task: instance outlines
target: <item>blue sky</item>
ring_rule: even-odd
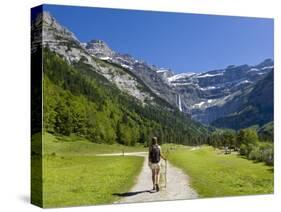
[[[121,53],[128,53],[137,58],[160,67],[170,68],[177,73],[186,72],[201,72],[215,69],[224,68],[229,65],[237,65],[244,64],[255,65],[267,58],[273,58],[273,33],[274,35],[273,19],[224,16],[204,15],[181,13],[154,12],[148,11],[105,9],[99,8],[45,5],[43,9],[48,11],[63,25],[73,32],[81,42],[86,42],[92,39],[99,39],[104,41],[114,50]]]

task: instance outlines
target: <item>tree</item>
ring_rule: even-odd
[[[61,98],[56,107],[55,110],[57,114],[56,118],[55,127],[55,131],[60,134],[65,135],[70,135],[73,129],[73,124],[72,114],[70,108],[67,106],[64,98]]]
[[[241,143],[240,144],[240,153],[249,157],[252,151],[256,151],[255,153],[252,153],[256,155],[252,157],[256,157],[257,155],[257,150],[256,148],[258,145],[259,139],[256,130],[248,128],[247,129],[243,129],[239,131],[237,138],[237,142]]]

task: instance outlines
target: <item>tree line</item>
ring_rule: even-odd
[[[216,148],[222,148],[237,151],[242,155],[249,159],[257,161],[264,162],[269,165],[273,165],[274,159],[273,137],[264,137],[263,135],[259,135],[256,129],[252,128],[245,128],[247,129],[242,129],[238,131],[226,130],[218,130],[212,133],[207,139],[207,143],[212,146]]]

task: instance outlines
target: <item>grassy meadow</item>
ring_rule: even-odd
[[[63,157],[53,156],[48,156],[44,159],[43,174],[44,183],[43,186],[43,191],[44,207],[58,207],[84,205],[112,203],[120,198],[115,194],[126,192],[134,185],[135,178],[140,172],[143,162],[143,157],[124,157],[116,156],[112,157],[78,156],[67,156]]]
[[[244,158],[234,153],[226,155],[220,151],[208,146],[203,146],[200,148],[182,148],[178,146],[172,148],[169,146],[162,149],[167,155],[170,162],[176,166],[184,170],[191,178],[191,185],[198,193],[202,197],[218,197],[223,196],[246,195],[260,194],[273,193],[274,182],[273,167],[265,165],[264,163],[258,163]]]
[[[59,207],[83,205],[100,204],[112,203],[120,198],[117,194],[129,191],[134,184],[137,177],[142,167],[144,158],[131,156],[96,156],[96,154],[105,153],[120,153],[124,150],[126,152],[145,151],[145,148],[140,146],[130,147],[126,147],[119,145],[96,144],[77,136],[55,136],[44,132],[43,137],[43,181],[43,207],[47,208],[54,207]],[[39,169],[34,169],[38,172],[33,174],[32,184],[36,187],[40,188],[40,177],[38,174]],[[39,150],[40,135],[36,135],[32,142],[33,150]],[[32,162],[34,166],[40,162],[39,155],[33,154]],[[34,189],[32,196],[38,197],[38,202],[40,202],[40,189],[38,189],[38,195]],[[39,176],[37,180],[36,176]]]
[[[83,138],[75,136],[55,136],[44,132],[43,137],[43,188],[43,208],[57,207],[113,203],[119,199],[121,193],[128,192],[135,182],[137,177],[141,170],[144,158],[133,156],[96,156],[96,154],[105,153],[116,153],[129,152],[148,151],[142,146],[125,146],[118,144],[114,144],[110,145],[93,143]],[[273,193],[273,167],[244,158],[237,153],[225,154],[221,150],[208,146],[193,147],[176,144],[162,144],[162,152],[172,164],[183,170],[190,178],[191,186],[196,190],[200,197],[216,197],[240,195],[247,195]],[[40,188],[40,176],[34,173],[33,178],[32,185],[39,189],[34,189],[32,196],[40,198]],[[32,140],[33,150],[40,150],[41,146],[37,142],[41,140],[36,138],[41,135],[39,135]],[[32,160],[34,167],[39,167],[40,156],[33,153]],[[40,171],[39,168],[35,171]]]
[[[48,133],[44,133],[43,136],[44,140],[43,145],[43,153],[46,155],[52,154],[61,155],[84,155],[82,156],[89,155],[101,154],[108,153],[118,153],[127,152],[136,152],[147,151],[147,149],[140,145],[132,146],[126,146],[118,144],[104,144],[94,143],[84,138],[79,137],[74,135],[70,136],[55,136]]]

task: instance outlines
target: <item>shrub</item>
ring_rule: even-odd
[[[240,149],[240,154],[243,155],[247,155],[248,153],[248,149],[246,145],[245,144],[241,144]]]
[[[273,144],[271,143],[267,143],[268,142],[264,143],[261,143],[260,147],[261,155],[261,160],[265,162],[265,163],[269,165],[273,165],[274,157],[274,153]]]
[[[252,148],[248,155],[248,158],[252,160],[261,161],[262,159],[262,155],[259,147],[257,146],[253,148]]]

